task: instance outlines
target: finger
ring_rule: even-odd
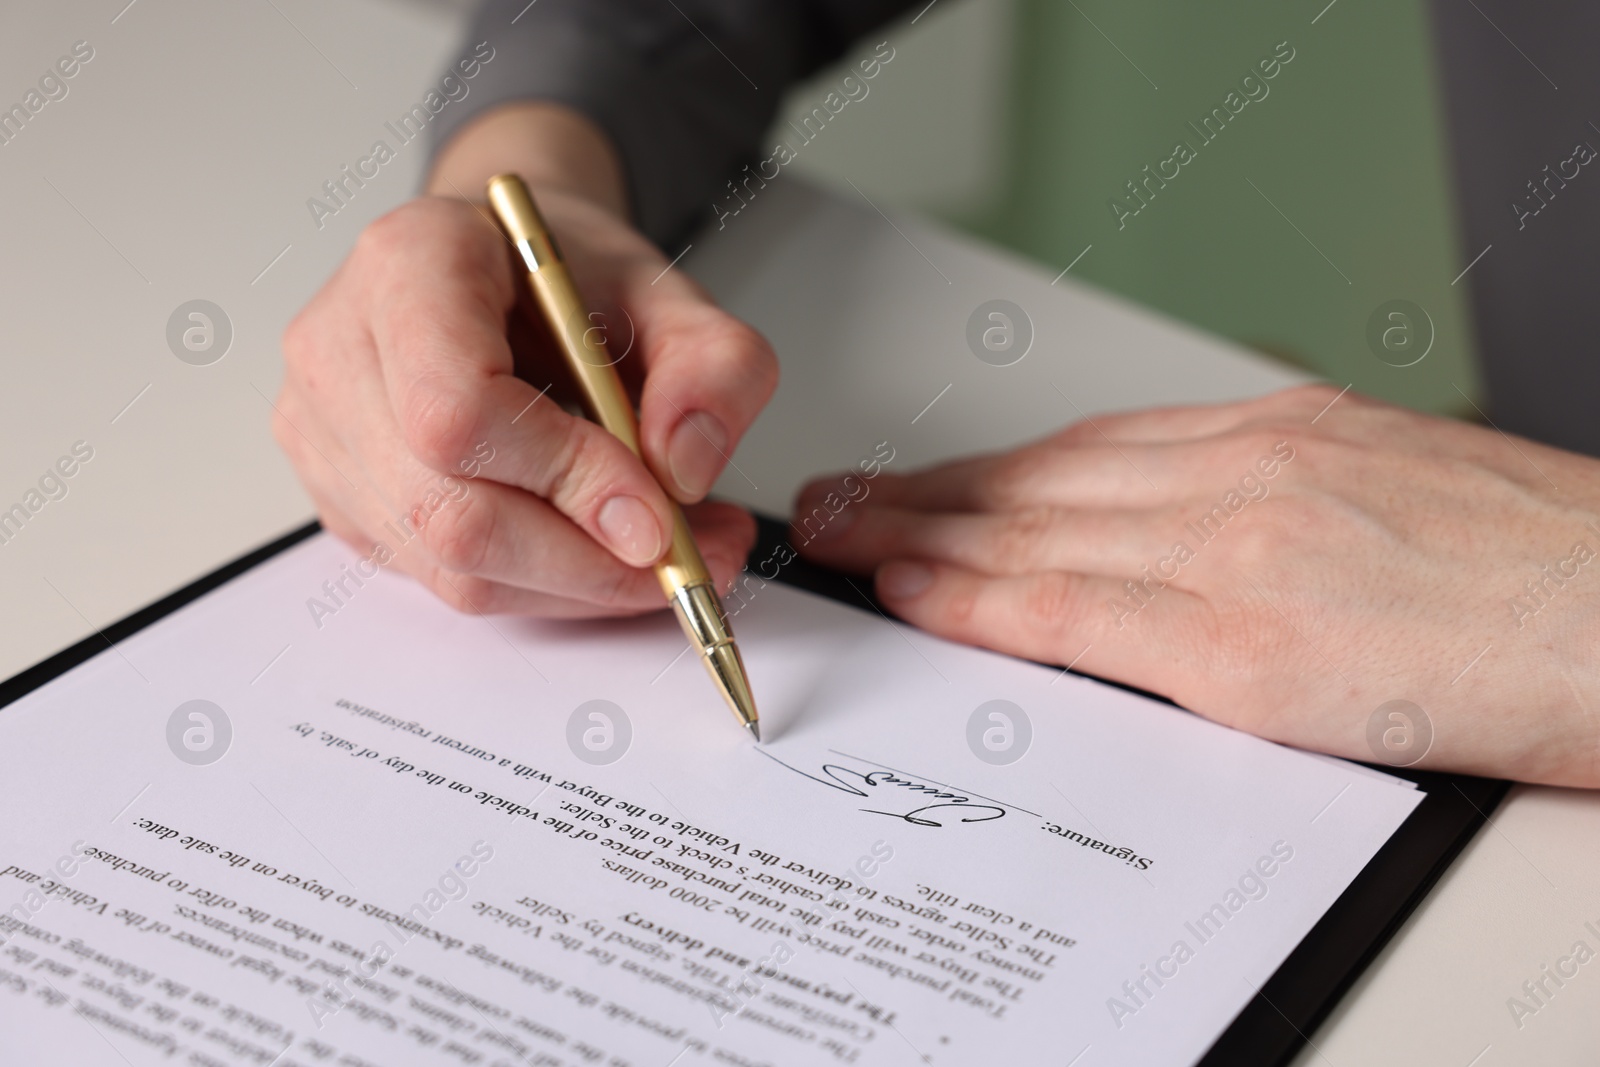
[[[324,528],[346,543],[369,568],[391,569],[418,581],[455,610],[473,614],[515,614],[546,618],[589,618],[643,613],[663,606],[657,586],[654,598],[641,598],[639,605],[603,604],[539,592],[488,579],[451,572],[434,561],[420,547],[407,552],[389,528],[380,528],[377,537],[361,528],[318,490],[310,490]],[[390,542],[398,543],[400,551],[390,548]]]
[[[531,590],[474,574],[455,573],[421,557],[405,568],[457,610],[478,614],[522,614],[540,617],[576,619],[633,615],[666,610],[668,604],[652,571],[639,569],[634,576],[648,581],[648,587],[635,603],[591,601]],[[729,591],[742,571],[756,535],[755,521],[747,512],[727,504],[707,503],[686,509],[686,515],[718,592]]]
[[[1125,603],[1123,587],[1112,578],[1065,572],[1051,572],[1015,577],[988,577],[958,567],[901,560],[885,563],[876,574],[876,591],[886,607],[904,619],[936,635],[1036,661],[1071,667],[1106,678],[1169,695],[1175,691],[1169,665],[1180,659],[1184,633],[1195,624],[1200,602],[1187,592],[1169,587],[1161,590],[1139,611],[1118,615],[1109,605]]]
[[[1039,443],[1006,453],[960,460],[907,474],[883,473],[869,485],[873,503],[923,511],[966,512],[991,511],[1037,506],[1090,507],[1150,507],[1175,495],[1162,489],[1162,484],[1172,485],[1176,457],[1159,453],[1170,446],[1131,445],[1071,448]],[[809,512],[829,492],[837,492],[841,477],[831,474],[802,488],[798,510]],[[1157,476],[1164,476],[1166,482],[1158,485]]]
[[[588,618],[637,614],[664,609],[666,604],[653,571],[624,568],[567,523],[568,532],[598,557],[598,564],[623,572],[606,599],[565,595],[526,588],[492,575],[461,573],[442,565],[422,542],[407,534],[412,525],[398,526],[391,519],[371,530],[363,528],[328,499],[322,487],[307,486],[325,528],[377,566],[398,570],[418,580],[456,610],[476,614],[518,614],[549,618]],[[719,591],[729,589],[739,574],[755,537],[755,523],[748,513],[728,504],[708,503],[687,510],[689,522]],[[426,531],[435,515],[424,518],[421,529]]]
[[[644,452],[663,485],[680,501],[700,500],[731,460],[731,454],[776,387],[779,367],[769,345],[755,330],[698,297],[685,295],[639,294],[634,299],[646,377],[641,396],[641,433]]]
[[[367,231],[372,254],[390,257],[373,306],[373,331],[386,387],[408,450],[436,472],[455,473],[486,448],[504,459],[492,476],[544,497],[625,563],[644,566],[659,559],[670,541],[671,519],[666,496],[637,458],[601,428],[539,401],[539,391],[516,377],[504,321],[515,297],[503,238],[486,223],[464,226],[459,212],[473,213],[469,205],[441,203],[411,212],[401,241],[382,220]]]
[[[406,568],[435,588],[443,584],[430,576],[433,568],[574,600],[619,613],[646,610],[661,603],[661,591],[652,571],[623,565],[546,502],[526,492],[482,478],[440,475],[416,462],[396,440],[384,446],[394,429],[376,425],[367,431],[380,462],[376,470],[360,470],[365,487],[358,489],[345,481],[342,470],[356,468],[337,440],[315,444],[289,426],[287,412],[297,409],[294,399],[281,398],[273,428],[296,461],[301,478],[333,530],[363,552],[382,541],[397,555],[426,557],[426,564]],[[754,520],[740,508],[724,503],[705,503],[684,509],[712,576],[725,588],[742,566],[755,537]],[[515,602],[528,610],[540,610],[538,601],[522,599]],[[515,610],[511,601],[501,600],[505,610]]]
[[[964,460],[905,475],[884,474],[869,485],[872,502],[925,511],[978,512],[1048,507],[1095,509],[1144,509],[1178,505],[1181,501],[1249,491],[1249,485],[1274,476],[1296,453],[1279,426],[1249,427],[1194,441],[1078,447],[1039,443],[994,456]],[[799,510],[810,511],[819,494],[838,493],[843,481],[834,476],[811,483],[801,491]]]
[[[456,490],[441,501],[437,494],[430,498],[434,507],[411,515],[430,557],[449,572],[493,580],[562,597],[630,611],[661,605],[663,595],[653,569],[622,564],[546,502],[526,492],[481,479],[456,480]],[[695,508],[689,519],[701,552],[716,579],[725,583],[742,565],[754,538],[754,520],[730,504],[712,503]]]
[[[396,566],[421,583],[452,609],[465,614],[484,615],[515,615],[554,619],[583,619],[640,615],[663,607],[660,603],[627,607],[572,599],[526,589],[474,576],[454,573],[421,558],[397,561]]]
[[[645,610],[661,604],[661,591],[652,571],[622,563],[548,503],[526,491],[489,480],[438,474],[411,457],[389,425],[370,426],[364,439],[375,443],[376,469],[360,471],[367,488],[357,489],[345,482],[341,470],[355,466],[336,440],[314,444],[287,426],[287,412],[297,407],[292,399],[279,404],[279,437],[295,457],[303,481],[324,514],[344,520],[338,531],[360,549],[382,540],[398,553],[426,556],[427,565],[407,568],[437,589],[442,583],[430,576],[433,568],[585,603],[618,613]],[[686,508],[692,530],[714,578],[726,585],[742,565],[755,536],[754,520],[741,509],[720,502]],[[538,600],[497,600],[504,610],[540,610]],[[500,459],[491,450],[474,469],[489,472]]]
[[[718,591],[724,593],[731,588],[745,568],[758,536],[757,522],[751,513],[742,507],[721,501],[704,501],[684,506],[683,511]]]
[[[701,499],[726,465],[738,442],[776,387],[777,363],[768,344],[755,330],[715,306],[705,290],[635,233],[618,227],[596,227],[586,241],[570,243],[567,262],[591,307],[610,305],[622,314],[620,323],[610,311],[600,320],[612,359],[639,390],[642,452],[662,485],[681,502]]]
[[[930,513],[868,504],[843,509],[809,541],[795,541],[806,556],[842,570],[869,572],[889,559],[911,558],[952,564],[987,576],[1020,575],[1053,569],[1121,577],[1139,576],[1143,567],[1175,579],[1180,563],[1174,557],[1179,538],[1191,538],[1179,513],[1169,509],[1135,510],[1036,508],[994,513]]]
[[[447,572],[418,549],[408,553],[391,550],[388,542],[396,540],[391,530],[380,527],[374,535],[350,518],[326,494],[325,487],[307,482],[307,488],[316,506],[322,527],[353,549],[368,568],[388,568],[408,575],[428,588],[458,610],[478,614],[514,613],[550,618],[584,618],[627,613],[619,608],[535,592],[492,581]]]
[[[441,476],[400,455],[386,477],[404,482],[407,487],[391,498],[383,498],[375,491],[364,495],[363,518],[368,529],[379,529],[392,542],[415,543],[431,565],[450,573],[500,583],[625,613],[659,607],[663,596],[652,568],[630,566],[618,560],[549,503],[525,491],[483,478]],[[713,577],[725,586],[741,567],[755,537],[754,520],[740,508],[722,503],[707,503],[685,509],[690,525]]]
[[[428,409],[402,413],[405,440],[401,452],[414,452],[434,475],[462,473],[547,500],[550,507],[623,563],[638,567],[658,561],[670,539],[671,517],[669,501],[652,475],[623,443],[599,425],[570,415],[528,384],[511,376],[497,375],[486,381],[432,382]]]

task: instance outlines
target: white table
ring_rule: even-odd
[[[8,386],[0,395],[0,508],[14,503],[75,440],[90,442],[96,457],[0,551],[0,675],[10,675],[309,517],[311,509],[269,437],[266,420],[281,370],[276,340],[284,324],[342,257],[363,225],[413,189],[423,159],[414,144],[319,232],[304,203],[420,95],[453,50],[453,20],[429,9],[365,0],[228,5],[143,0],[130,8],[76,0],[13,13],[0,43],[1,93],[17,94],[76,40],[89,39],[97,55],[0,157],[7,235],[0,257],[0,330]],[[785,382],[718,488],[723,494],[781,514],[795,486],[811,472],[845,466],[887,439],[904,467],[976,449],[1001,447],[1099,411],[1162,402],[1218,400],[1262,393],[1297,377],[1230,345],[1083,287],[936,227],[895,215],[893,225],[864,201],[820,195],[785,178],[721,232],[701,234],[684,265],[771,338],[782,355]],[[1548,789],[1518,790],[1318,1034],[1302,1063],[1489,1065],[1578,1062],[1595,1048],[1600,1018],[1600,962],[1588,965],[1518,1031],[1505,1002],[1600,919],[1600,796]],[[175,306],[200,296],[222,305],[236,329],[231,352],[212,367],[187,366],[168,352],[163,329]],[[963,339],[969,313],[989,298],[1007,298],[1025,309],[1037,333],[1031,353],[1010,368],[979,363]]]

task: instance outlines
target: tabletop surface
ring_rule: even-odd
[[[0,257],[0,321],[10,388],[0,395],[0,500],[7,506],[80,441],[94,456],[0,553],[0,677],[14,673],[310,517],[312,509],[267,431],[282,366],[277,340],[284,325],[342,258],[365,223],[409,196],[423,165],[421,145],[407,145],[350,204],[318,226],[305,201],[383,134],[383,121],[408,109],[455,51],[456,17],[433,8],[374,0],[280,0],[270,5],[211,5],[194,2],[30,5],[0,41],[0,70],[40,71],[82,39],[95,49],[63,100],[53,101],[0,155],[9,233]],[[1106,410],[1254,396],[1302,378],[1240,349],[927,223],[784,179],[723,228],[704,231],[680,264],[768,336],[780,354],[784,383],[717,486],[719,494],[780,515],[806,476],[850,465],[886,440],[905,467],[976,450],[997,449]],[[1519,1025],[1506,1004],[1581,939],[1600,949],[1583,925],[1600,919],[1600,794],[1519,787],[1311,1041],[1299,1064],[1440,1064],[1450,1067],[1591,1062],[1600,1034],[1600,979],[1580,970]],[[233,328],[227,356],[206,367],[180,362],[166,342],[168,317],[194,298],[220,305]],[[978,354],[967,334],[982,304],[978,337],[998,306],[1027,351]]]

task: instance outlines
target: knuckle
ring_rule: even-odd
[[[1030,582],[1023,599],[1023,611],[1028,622],[1050,632],[1066,629],[1081,610],[1079,592],[1080,583],[1073,575],[1062,572],[1049,572],[1035,576]]]
[[[1281,422],[1274,420],[1253,427],[1243,433],[1241,439],[1245,452],[1245,464],[1252,464],[1259,458],[1272,456],[1277,449],[1286,441],[1292,441],[1303,434],[1306,427],[1294,424],[1286,420]]]
[[[1229,522],[1228,537],[1217,537],[1219,561],[1230,571],[1238,571],[1248,574],[1259,574],[1273,563],[1273,556],[1281,556],[1286,542],[1286,532],[1274,509],[1257,509],[1258,513],[1239,516],[1243,521]]]
[[[972,635],[978,630],[979,590],[975,587],[970,586],[950,592],[939,610],[944,621],[954,633]]]
[[[1337,387],[1323,382],[1290,387],[1262,398],[1254,409],[1265,419],[1275,418],[1303,429],[1307,419],[1317,416],[1337,400],[1338,410],[1369,408],[1379,403],[1347,387]]]
[[[1039,559],[1048,545],[1055,528],[1054,515],[1048,508],[1027,508],[1008,516],[1000,531],[995,548],[998,559],[1010,563],[1029,564]]]
[[[771,346],[763,335],[753,327],[739,320],[729,318],[723,343],[728,356],[740,372],[741,384],[753,391],[759,391],[768,396],[776,386],[779,374],[778,360]]]
[[[1276,408],[1286,407],[1296,409],[1313,405],[1317,408],[1324,406],[1340,394],[1341,390],[1326,383],[1313,383],[1286,388],[1265,398],[1266,405]]]
[[[417,212],[412,201],[402,205],[386,213],[366,226],[357,238],[356,254],[364,259],[368,258],[381,262],[398,252],[403,251],[409,242]]]
[[[738,407],[758,407],[775,392],[779,376],[779,363],[771,346],[764,336],[752,326],[720,310],[707,308],[714,318],[699,321],[664,340],[662,349],[658,354],[663,364],[695,368],[695,379],[714,382],[718,394]]]
[[[482,495],[469,493],[460,500],[435,512],[423,528],[423,542],[443,569],[459,574],[469,574],[480,569],[488,557],[494,539],[497,522],[496,508],[482,499]]]
[[[433,469],[443,471],[453,470],[458,461],[469,452],[473,444],[481,410],[478,398],[471,389],[459,383],[445,382],[435,378],[425,378],[411,385],[403,402],[402,425],[408,445],[421,462]]]
[[[281,345],[286,363],[295,366],[310,358],[315,347],[316,331],[312,321],[311,308],[308,306],[295,315],[286,326],[281,336]]]
[[[351,260],[360,274],[381,287],[386,280],[423,269],[445,275],[486,272],[493,277],[503,276],[509,285],[510,273],[496,268],[502,266],[503,244],[498,234],[470,204],[446,198],[421,196],[401,205],[370,223],[359,236]]]
[[[434,197],[416,197],[394,208],[367,225],[357,239],[357,252],[381,260],[413,248],[419,230],[438,226],[455,213],[443,199]]]
[[[614,481],[607,470],[612,453],[607,445],[612,439],[598,426],[573,418],[549,464],[541,474],[537,491],[565,514],[576,517],[585,514],[608,496]]]
[[[1098,443],[1101,439],[1099,431],[1087,421],[1079,421],[1068,426],[1057,433],[1053,439],[1053,443],[1062,446],[1074,447]],[[1102,418],[1101,426],[1114,425],[1114,421],[1108,418]]]

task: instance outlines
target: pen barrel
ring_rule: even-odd
[[[604,328],[590,320],[564,262],[557,260],[529,273],[530,284],[581,393],[585,408],[591,418],[623,443],[637,455],[641,455],[637,418],[604,340]]]
[[[642,458],[637,419],[605,341],[604,327],[592,321],[563,259],[526,186],[517,175],[505,174],[490,179],[487,189],[491,206],[528,272],[531,289],[578,386],[590,417]],[[686,587],[712,582],[681,509],[670,501],[673,525],[669,550],[655,570],[662,589],[670,600]]]

